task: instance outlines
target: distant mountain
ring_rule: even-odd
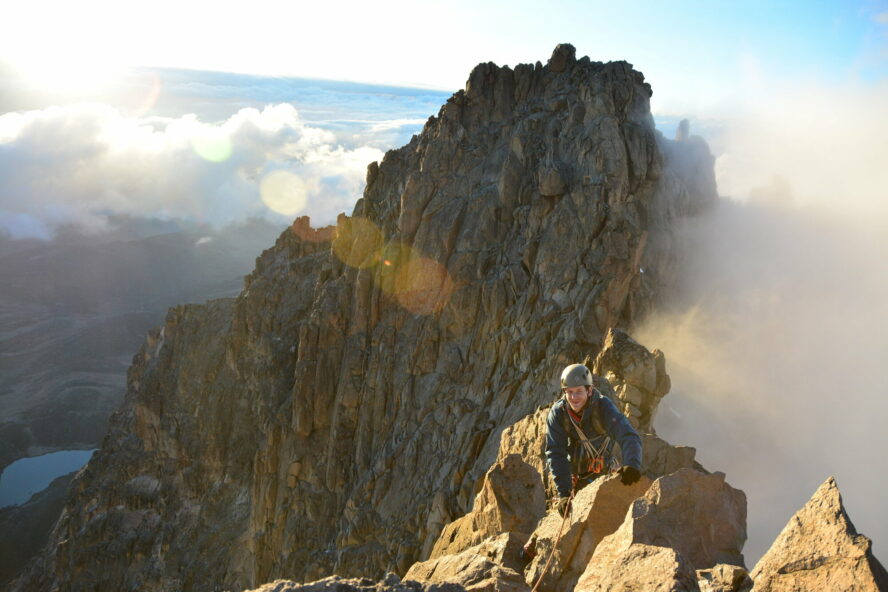
[[[161,323],[168,307],[182,302],[207,300],[237,294],[257,252],[272,242],[279,229],[267,223],[255,220],[219,231],[203,228],[174,228],[145,221],[126,220],[109,234],[94,236],[65,232],[53,241],[7,240],[0,247],[0,274],[5,279],[0,292],[0,428],[0,467],[29,454],[54,450],[97,447],[106,430],[108,417],[122,402],[126,371],[134,352],[150,328]]]

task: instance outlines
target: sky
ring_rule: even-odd
[[[888,281],[884,263],[888,247],[888,1],[615,2],[422,2],[284,3],[258,0],[246,5],[161,0],[148,4],[86,0],[66,4],[36,0],[4,7],[0,37],[0,235],[52,239],[67,224],[101,234],[114,216],[178,219],[222,225],[257,216],[285,225],[297,215],[309,214],[316,224],[331,223],[360,197],[367,165],[410,138],[481,61],[507,65],[547,60],[557,43],[568,42],[595,61],[628,60],[654,88],[650,106],[658,127],[668,138],[684,116],[713,149],[719,191],[727,205],[684,233],[686,264],[683,285],[668,307],[637,330],[643,344],[664,350],[674,386],[659,419],[672,442],[696,446],[705,465],[728,473],[728,481],[747,492],[750,508],[750,555],[754,560],[826,477],[835,473],[854,522],[886,560],[888,525],[876,491],[885,491],[888,479],[874,471],[888,438],[876,419],[887,415],[882,362],[888,358]]]
[[[180,218],[220,226],[253,216],[284,225],[296,215],[310,215],[316,225],[330,224],[361,195],[366,165],[407,141],[453,92],[463,87],[470,70],[482,60],[508,65],[546,60],[557,43],[568,42],[595,61],[626,59],[641,71],[654,89],[651,110],[666,136],[684,116],[721,157],[728,138],[771,117],[799,129],[835,123],[828,133],[842,136],[843,117],[836,118],[834,106],[841,103],[858,114],[878,110],[888,85],[888,2],[552,2],[544,11],[527,2],[408,2],[284,3],[259,0],[247,7],[197,1],[141,4],[95,0],[68,3],[37,1],[5,6],[0,43],[0,234],[48,239],[69,222],[91,232],[104,232],[110,214]],[[754,152],[746,149],[720,158],[720,190],[741,198],[776,173],[766,171]],[[833,168],[862,166],[846,151]],[[808,176],[814,195],[824,186],[819,178]],[[51,162],[55,174],[42,174]],[[858,116],[853,125],[869,125]],[[274,172],[274,182],[261,183]]]
[[[542,8],[528,1],[401,1],[316,3],[257,0],[247,6],[204,1],[158,0],[149,5],[107,0],[82,0],[76,3],[36,0],[5,7],[0,33],[0,53],[50,83],[95,84],[120,65],[182,68],[267,75],[334,79],[405,86],[425,86],[452,92],[462,87],[471,68],[481,60],[512,65],[545,59],[557,43],[568,41],[596,61],[627,60],[644,72],[657,90],[654,110],[711,107],[749,92],[749,86],[782,78],[813,79],[839,84],[858,79],[868,81],[885,76],[885,2],[763,1],[731,2],[709,1],[648,2],[554,1]]]

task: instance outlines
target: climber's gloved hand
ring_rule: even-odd
[[[559,497],[556,507],[559,513],[563,517],[568,513],[570,509],[570,497]]]
[[[631,485],[639,481],[641,475],[638,469],[631,466],[622,466],[618,471],[623,485]]]

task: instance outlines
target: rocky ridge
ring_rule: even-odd
[[[844,509],[835,480],[830,477],[791,520],[750,574],[745,567],[741,551],[745,537],[746,500],[742,492],[725,483],[723,474],[687,467],[651,479],[648,475],[662,469],[651,465],[639,483],[624,487],[617,476],[604,477],[577,493],[568,518],[540,508],[539,498],[543,493],[542,475],[535,466],[543,437],[538,412],[503,432],[499,458],[486,475],[471,511],[445,527],[428,560],[413,564],[401,580],[391,573],[381,582],[348,582],[334,577],[304,585],[283,579],[258,590],[301,591],[376,587],[379,592],[409,588],[416,591],[444,586],[471,592],[530,592],[533,587],[548,592],[621,590],[727,592],[821,590],[888,590],[888,574],[871,552],[871,541],[856,532]],[[522,558],[522,547],[529,543],[536,555],[529,559]]]
[[[49,545],[18,584],[18,589],[114,590],[241,589],[283,576],[305,581],[329,575],[360,576],[402,573],[431,555],[445,526],[469,511],[490,467],[500,458],[505,471],[511,447],[538,449],[538,441],[513,426],[533,421],[535,410],[552,400],[560,367],[591,354],[606,390],[639,426],[651,429],[657,401],[669,388],[661,357],[631,367],[606,340],[651,308],[674,274],[674,220],[695,213],[716,199],[711,154],[698,143],[666,141],[654,128],[649,108],[650,87],[628,63],[576,60],[572,46],[559,46],[547,65],[476,66],[466,83],[408,144],[368,167],[367,186],[351,217],[341,216],[335,228],[315,232],[303,219],[260,256],[239,297],[171,309],[164,325],[151,333],[130,367],[124,406],[114,415],[101,449],[75,480]],[[646,437],[646,457],[656,476],[694,467],[693,450],[673,448],[652,433]],[[479,528],[531,528],[494,512],[473,525]],[[521,457],[548,483],[537,453]]]

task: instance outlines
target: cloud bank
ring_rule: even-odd
[[[58,227],[72,223],[97,233],[107,227],[108,216],[177,218],[220,226],[251,217],[259,217],[286,224],[296,215],[310,215],[315,224],[331,223],[340,211],[350,212],[363,189],[367,164],[382,157],[382,149],[366,146],[343,147],[332,132],[307,124],[291,104],[278,104],[260,109],[244,107],[220,123],[208,123],[191,114],[177,117],[132,117],[104,104],[79,104],[33,111],[8,113],[0,117],[0,227],[15,238],[31,236],[50,238]],[[262,195],[262,180],[275,171],[285,171],[294,182],[276,195]]]
[[[883,418],[888,414],[888,379],[884,369],[888,354],[888,201],[888,144],[887,86],[847,86],[841,89],[797,85],[792,89],[772,87],[772,96],[727,119],[722,153],[716,163],[720,194],[732,196],[702,219],[691,220],[683,230],[683,272],[669,306],[634,331],[641,343],[664,350],[673,385],[655,425],[669,441],[696,446],[703,466],[727,472],[728,481],[747,492],[749,503],[749,540],[745,552],[750,568],[794,513],[829,475],[836,476],[850,515],[859,531],[873,539],[876,556],[884,556],[888,538],[881,493],[888,487],[881,457],[888,444]]]

